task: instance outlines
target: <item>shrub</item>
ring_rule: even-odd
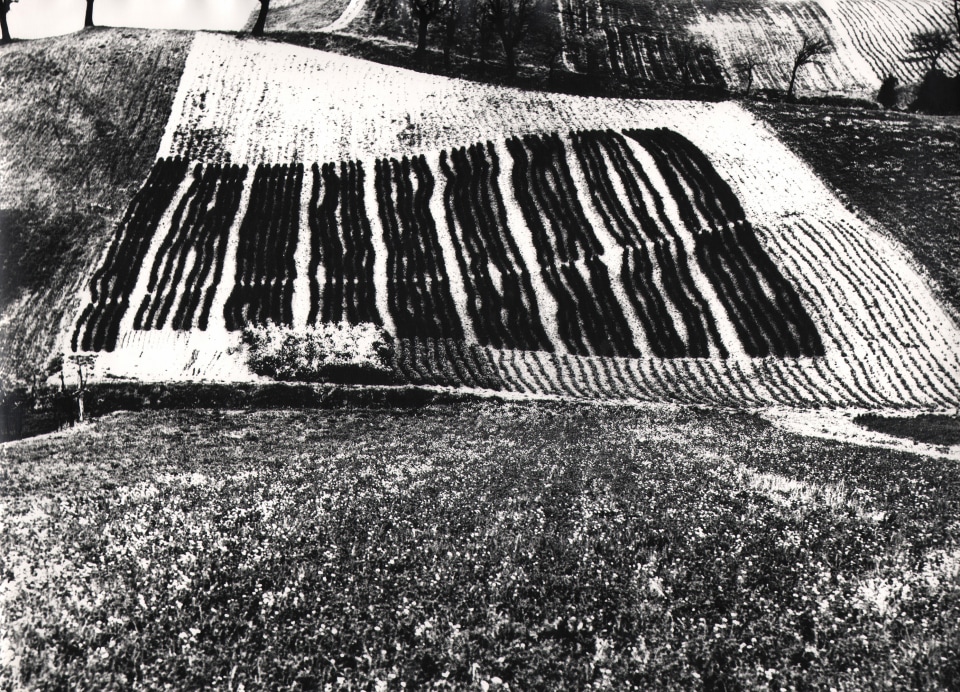
[[[893,109],[897,104],[899,97],[897,90],[898,83],[896,78],[891,75],[884,80],[878,93],[877,100],[885,109]]]
[[[381,327],[368,323],[353,325],[342,323],[325,323],[315,326],[298,329],[270,324],[262,327],[250,326],[243,330],[243,341],[248,347],[247,361],[253,372],[282,381],[354,383],[387,383],[393,381],[393,350],[392,339]]]

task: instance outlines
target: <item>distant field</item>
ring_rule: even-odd
[[[17,43],[0,50],[0,192],[0,374],[18,372],[26,377],[53,349],[64,318],[73,321],[81,278],[98,256],[137,189],[151,169],[193,34],[161,31],[97,29],[68,36]]]
[[[785,91],[789,82],[792,60],[804,36],[825,36],[835,50],[798,73],[797,92],[810,95],[839,94],[873,98],[885,77],[892,74],[903,84],[918,84],[927,66],[922,62],[908,62],[911,36],[916,32],[935,29],[953,30],[952,6],[948,0],[912,0],[908,3],[883,0],[802,1],[792,0],[725,2],[713,0],[670,0],[666,2],[607,0],[593,4],[577,0],[558,0],[543,7],[547,16],[540,24],[552,27],[551,39],[533,39],[528,48],[532,62],[542,59],[537,42],[563,37],[562,60],[569,69],[656,90],[666,85],[742,88],[743,76],[737,62],[751,55],[757,62],[752,87]],[[363,36],[413,42],[417,33],[407,4],[357,0],[334,30]],[[268,31],[316,31],[327,27],[349,3],[338,1],[288,0],[279,5],[267,24]],[[476,30],[464,24],[455,38],[455,51],[475,58],[480,56]],[[950,74],[960,67],[960,54],[946,53],[940,66]],[[431,32],[433,47],[438,50],[446,39],[439,24]],[[491,56],[500,49],[491,41]]]
[[[468,687],[657,689],[721,688],[956,689],[960,641],[960,472],[956,463],[787,435],[750,416],[663,408],[652,410],[545,404],[462,404],[390,411],[157,412],[113,415],[75,433],[2,446],[0,456],[0,686],[40,688],[279,688]]]

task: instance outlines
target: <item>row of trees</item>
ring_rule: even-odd
[[[801,69],[810,64],[820,65],[820,59],[833,51],[833,47],[828,38],[803,36],[801,43],[793,56],[791,68],[791,74],[787,92],[787,99],[792,101],[795,97],[796,80]],[[744,95],[750,95],[756,70],[766,63],[757,54],[749,51],[739,57],[734,65],[740,76]]]
[[[532,34],[549,26],[543,11],[544,0],[378,0],[373,13],[377,20],[393,24],[402,32],[410,30],[416,43],[416,59],[422,59],[426,56],[430,33],[440,33],[444,62],[449,65],[453,54],[463,39],[470,38],[471,47],[477,47],[482,59],[485,55],[491,38],[495,37],[502,49],[507,70],[512,74],[518,70],[521,48]],[[255,36],[263,36],[271,0],[260,0],[260,11],[251,33]]]
[[[521,50],[532,36],[548,29],[549,21],[545,15],[543,0],[380,0],[376,12],[383,22],[394,22],[401,31],[411,29],[416,37],[416,58],[421,61],[427,54],[429,36],[432,31],[440,41],[444,62],[448,67],[454,52],[463,52],[460,47],[468,47],[468,52],[476,51],[482,61],[486,59],[493,39],[501,47],[505,65],[510,75],[518,71]],[[559,36],[553,37],[559,43]]]
[[[0,44],[10,43],[12,40],[8,26],[7,15],[11,8],[13,3],[20,1],[18,0],[0,0]],[[84,28],[93,27],[93,9],[95,0],[84,0],[85,4],[85,9]]]

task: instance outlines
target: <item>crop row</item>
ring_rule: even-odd
[[[607,230],[623,250],[621,280],[638,315],[654,354],[660,357],[708,357],[712,347],[721,357],[727,354],[705,300],[692,279],[686,250],[666,212],[662,198],[621,134],[609,130],[572,132],[571,140],[587,182],[587,187]],[[673,312],[677,315],[681,324],[674,323]],[[614,183],[615,177],[619,185],[620,193]]]
[[[491,349],[449,340],[412,340],[397,341],[395,365],[402,379],[410,383],[458,387],[480,387],[529,394],[594,399],[610,399],[670,402],[680,404],[765,407],[769,405],[851,407],[890,407],[943,405],[948,396],[960,395],[955,387],[948,393],[931,392],[913,381],[910,390],[862,378],[878,374],[884,365],[883,358],[866,357],[851,364],[840,358],[795,360],[759,359],[748,361],[708,359],[628,359],[585,357],[567,353]]]
[[[506,143],[514,161],[512,178],[515,196],[532,235],[544,282],[557,302],[557,324],[560,336],[569,351],[583,355],[596,354],[634,358],[639,355],[624,314],[612,290],[606,266],[600,258],[603,248],[585,216],[570,173],[563,144],[556,134],[542,136],[534,135],[508,139]]]
[[[223,308],[227,330],[238,330],[249,324],[264,325],[269,322],[279,325],[293,325],[292,301],[296,271],[294,255],[299,237],[300,203],[304,169],[302,164],[290,165],[262,165],[257,167],[250,195],[250,202],[240,226],[236,262],[235,285]]]
[[[397,339],[395,343],[394,366],[405,382],[412,384],[455,387],[470,387],[497,390],[505,389],[504,383],[487,350],[477,345],[449,339]]]
[[[796,241],[788,237],[782,239],[793,254],[805,252],[811,268],[826,290],[837,291],[826,278],[837,272],[844,278],[842,310],[853,325],[842,337],[845,352],[872,356],[889,362],[887,375],[898,385],[900,397],[932,397],[942,406],[955,399],[960,388],[956,366],[935,355],[939,350],[946,356],[952,345],[938,334],[922,336],[914,331],[904,329],[904,325],[913,323],[923,325],[935,324],[931,306],[911,300],[904,292],[901,279],[885,262],[877,260],[872,248],[866,247],[860,237],[843,224],[826,222],[818,224],[804,224],[805,235],[812,249],[802,250]],[[864,313],[871,314],[871,321],[856,320],[856,316]],[[925,341],[924,348],[917,348],[921,338]],[[869,382],[869,372],[861,376]]]
[[[903,61],[908,56],[912,36],[919,31],[946,31],[949,35],[954,29],[949,4],[943,1],[917,0],[872,0],[868,3],[861,0],[842,0],[829,6],[829,11],[834,21],[845,29],[852,43],[881,79],[889,75],[898,76],[902,81],[919,82],[930,65],[927,61],[911,62]],[[940,67],[950,75],[960,69],[960,53],[947,51],[940,59]]]
[[[312,165],[313,183],[309,211],[309,222],[311,230],[310,289],[310,310],[307,323],[348,321],[351,325],[365,322],[381,325],[382,321],[376,305],[374,279],[374,253],[371,228],[366,215],[364,195],[364,171],[361,162],[340,162],[338,176],[336,164]],[[321,265],[324,273],[324,284],[322,291],[318,280]]]
[[[163,329],[179,293],[179,300],[170,325],[176,330],[188,330],[194,327],[194,316],[202,301],[202,308],[196,324],[200,330],[206,330],[213,299],[222,276],[226,254],[228,234],[238,210],[247,172],[247,166],[196,165],[193,183],[177,205],[169,228],[156,254],[150,273],[146,293],[134,321],[134,329]],[[211,270],[214,274],[208,285]]]
[[[444,205],[447,220],[467,294],[467,307],[479,344],[498,348],[517,348],[525,350],[552,350],[552,346],[544,330],[528,272],[514,238],[507,226],[506,212],[499,184],[499,159],[492,144],[488,142],[485,148],[482,144],[441,152],[440,167],[446,178]],[[499,288],[491,273],[491,268],[499,275]]]
[[[375,186],[378,198],[378,208],[387,250],[387,284],[389,309],[393,318],[398,338],[446,338],[463,339],[463,329],[453,299],[435,223],[428,207],[434,190],[434,178],[423,156],[411,158],[377,160],[375,167]]]
[[[652,156],[678,207],[681,219],[694,235],[695,251],[700,267],[709,278],[749,355],[759,357],[770,355],[793,357],[823,355],[823,346],[814,324],[803,308],[794,288],[787,282],[757,240],[734,193],[701,151],[679,134],[665,129],[652,130],[630,130],[625,133],[639,143]]]
[[[705,45],[694,45],[691,40],[662,32],[651,33],[633,24],[605,30],[610,61],[614,74],[621,79],[634,79],[646,82],[673,82],[680,81],[690,84],[725,87],[723,71],[718,65],[712,48]]]
[[[177,190],[187,174],[188,163],[178,157],[157,160],[147,180],[134,197],[115,233],[106,255],[91,280],[90,287],[91,300],[83,309],[72,336],[72,350],[101,350],[112,351],[116,345],[121,321],[129,306],[130,296],[136,284],[139,271],[149,249],[150,243],[164,213],[170,205]]]

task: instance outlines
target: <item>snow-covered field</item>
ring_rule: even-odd
[[[134,314],[149,290],[145,275],[163,249],[172,210],[187,193],[186,181],[177,191],[145,253],[113,351],[99,352],[96,375],[164,379],[253,380],[237,349],[239,332],[228,332],[223,308],[233,288],[240,234],[258,165],[305,165],[295,232],[290,235],[291,323],[305,325],[312,287],[310,267],[312,164],[359,162],[365,172],[361,214],[369,224],[374,300],[386,331],[403,334],[391,302],[397,279],[390,268],[377,161],[422,156],[433,182],[420,181],[416,199],[427,199],[418,219],[433,218],[442,268],[426,285],[446,282],[466,342],[477,342],[477,319],[469,310],[464,273],[478,271],[459,259],[461,241],[445,218],[443,156],[456,148],[488,143],[500,158],[495,177],[503,199],[503,221],[531,283],[526,300],[533,300],[553,352],[483,347],[480,351],[507,391],[761,407],[771,405],[952,409],[960,406],[960,330],[938,304],[900,246],[850,213],[765,125],[734,104],[596,99],[514,90],[421,74],[291,46],[199,34],[191,51],[157,157],[183,156],[192,163],[248,165],[236,216],[227,234],[224,270],[219,285],[208,285],[213,303],[207,330],[135,329]],[[823,357],[749,357],[717,292],[692,263],[692,280],[702,294],[728,357],[693,358],[656,358],[638,326],[643,319],[619,280],[618,243],[589,187],[583,162],[574,153],[573,132],[670,129],[701,150],[739,200],[763,249],[795,291],[823,341]],[[599,260],[610,277],[617,310],[628,325],[640,358],[604,357],[594,342],[572,353],[564,339],[561,311],[539,268],[535,232],[518,199],[516,170],[505,143],[510,137],[559,134],[574,199],[597,239]],[[691,258],[699,229],[685,223],[675,194],[646,149],[627,137],[627,145],[649,179],[645,202],[662,201],[662,222],[677,228],[677,241]],[[502,271],[490,264],[491,286],[503,287]],[[321,263],[313,280],[323,292],[325,266]],[[627,182],[617,182],[616,193],[623,199]],[[196,255],[184,254],[187,268]]]

